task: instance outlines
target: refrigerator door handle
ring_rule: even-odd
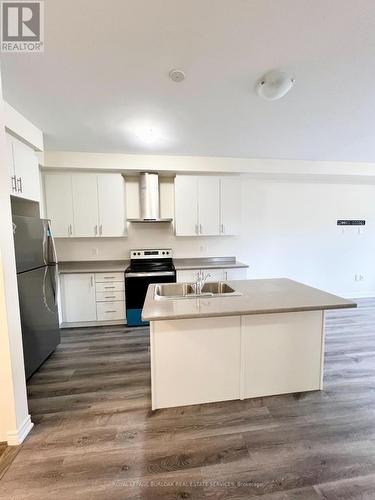
[[[51,310],[48,304],[46,294],[46,280],[49,269],[47,265],[44,270],[43,283],[42,288],[43,298],[43,302],[46,308],[50,313],[55,314],[55,311]],[[54,297],[56,301],[56,296],[55,289],[52,285],[54,296]]]
[[[50,220],[47,220],[47,232],[48,232],[47,236],[49,239],[52,251],[52,255],[49,255],[48,256],[48,264],[53,263],[58,263],[57,257],[57,253],[54,239],[52,233],[51,224]],[[52,257],[52,260],[49,259],[50,256]]]

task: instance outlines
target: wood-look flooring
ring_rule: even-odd
[[[263,498],[268,500],[291,499],[375,499],[375,300],[361,300],[359,310],[333,311],[327,314],[326,327],[325,390],[317,392],[150,411],[149,329],[93,328],[62,331],[62,345],[28,383],[30,409],[35,426],[0,483],[0,499],[15,499],[222,499]]]

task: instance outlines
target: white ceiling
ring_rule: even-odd
[[[45,54],[1,54],[4,92],[7,101],[45,131],[46,147],[50,150],[225,156],[271,158],[362,161],[375,161],[375,0],[52,0],[45,0]],[[297,84],[285,98],[272,102],[261,100],[254,91],[255,82],[266,70],[277,68],[293,71]],[[158,131],[154,143],[141,144],[136,129],[144,124]],[[178,85],[168,79],[171,68],[183,68],[187,75],[186,80]]]

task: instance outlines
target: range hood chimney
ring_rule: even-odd
[[[131,222],[146,223],[172,222],[172,218],[160,218],[159,186],[158,173],[140,173],[140,179],[139,191],[140,197],[140,218],[136,219],[127,219]]]

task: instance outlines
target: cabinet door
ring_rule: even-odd
[[[223,270],[224,280],[238,280],[247,279],[247,269],[245,268],[234,268],[230,269],[225,269]]]
[[[226,235],[237,235],[240,233],[241,197],[241,186],[238,178],[230,177],[225,177],[220,179],[220,215],[221,213],[220,228],[221,234]]]
[[[175,179],[175,230],[177,236],[196,236],[198,232],[198,181],[196,176],[177,175]]]
[[[45,174],[44,178],[46,210],[47,216],[51,221],[52,232],[55,237],[68,237],[73,235],[73,208],[72,189],[71,174]]]
[[[99,221],[99,235],[105,237],[120,237],[126,234],[125,200],[125,182],[123,176],[120,174],[101,174],[97,176],[98,182],[98,199]]]
[[[324,331],[322,327],[323,311],[303,311],[305,312],[274,314],[265,314],[242,316],[242,333],[241,338],[244,381],[243,385],[244,397],[248,398],[296,392],[302,392],[321,389],[322,350],[324,337]]]
[[[14,195],[34,201],[40,201],[40,187],[39,166],[37,157],[35,151],[21,142],[15,139],[12,139],[14,164],[17,186],[17,191]]]
[[[220,234],[220,180],[218,177],[206,176],[200,176],[198,179],[198,213],[199,235],[216,235]]]
[[[72,174],[72,183],[74,215],[74,237],[92,237],[99,236],[98,209],[98,199],[97,174]]]
[[[95,281],[94,274],[64,274],[62,277],[62,298],[63,320],[65,322],[81,322],[96,321],[96,304]]]
[[[13,148],[12,137],[8,134],[6,134],[6,158],[8,162],[9,171],[10,193],[10,194],[15,195],[17,194],[17,189],[15,171],[14,165]]]

